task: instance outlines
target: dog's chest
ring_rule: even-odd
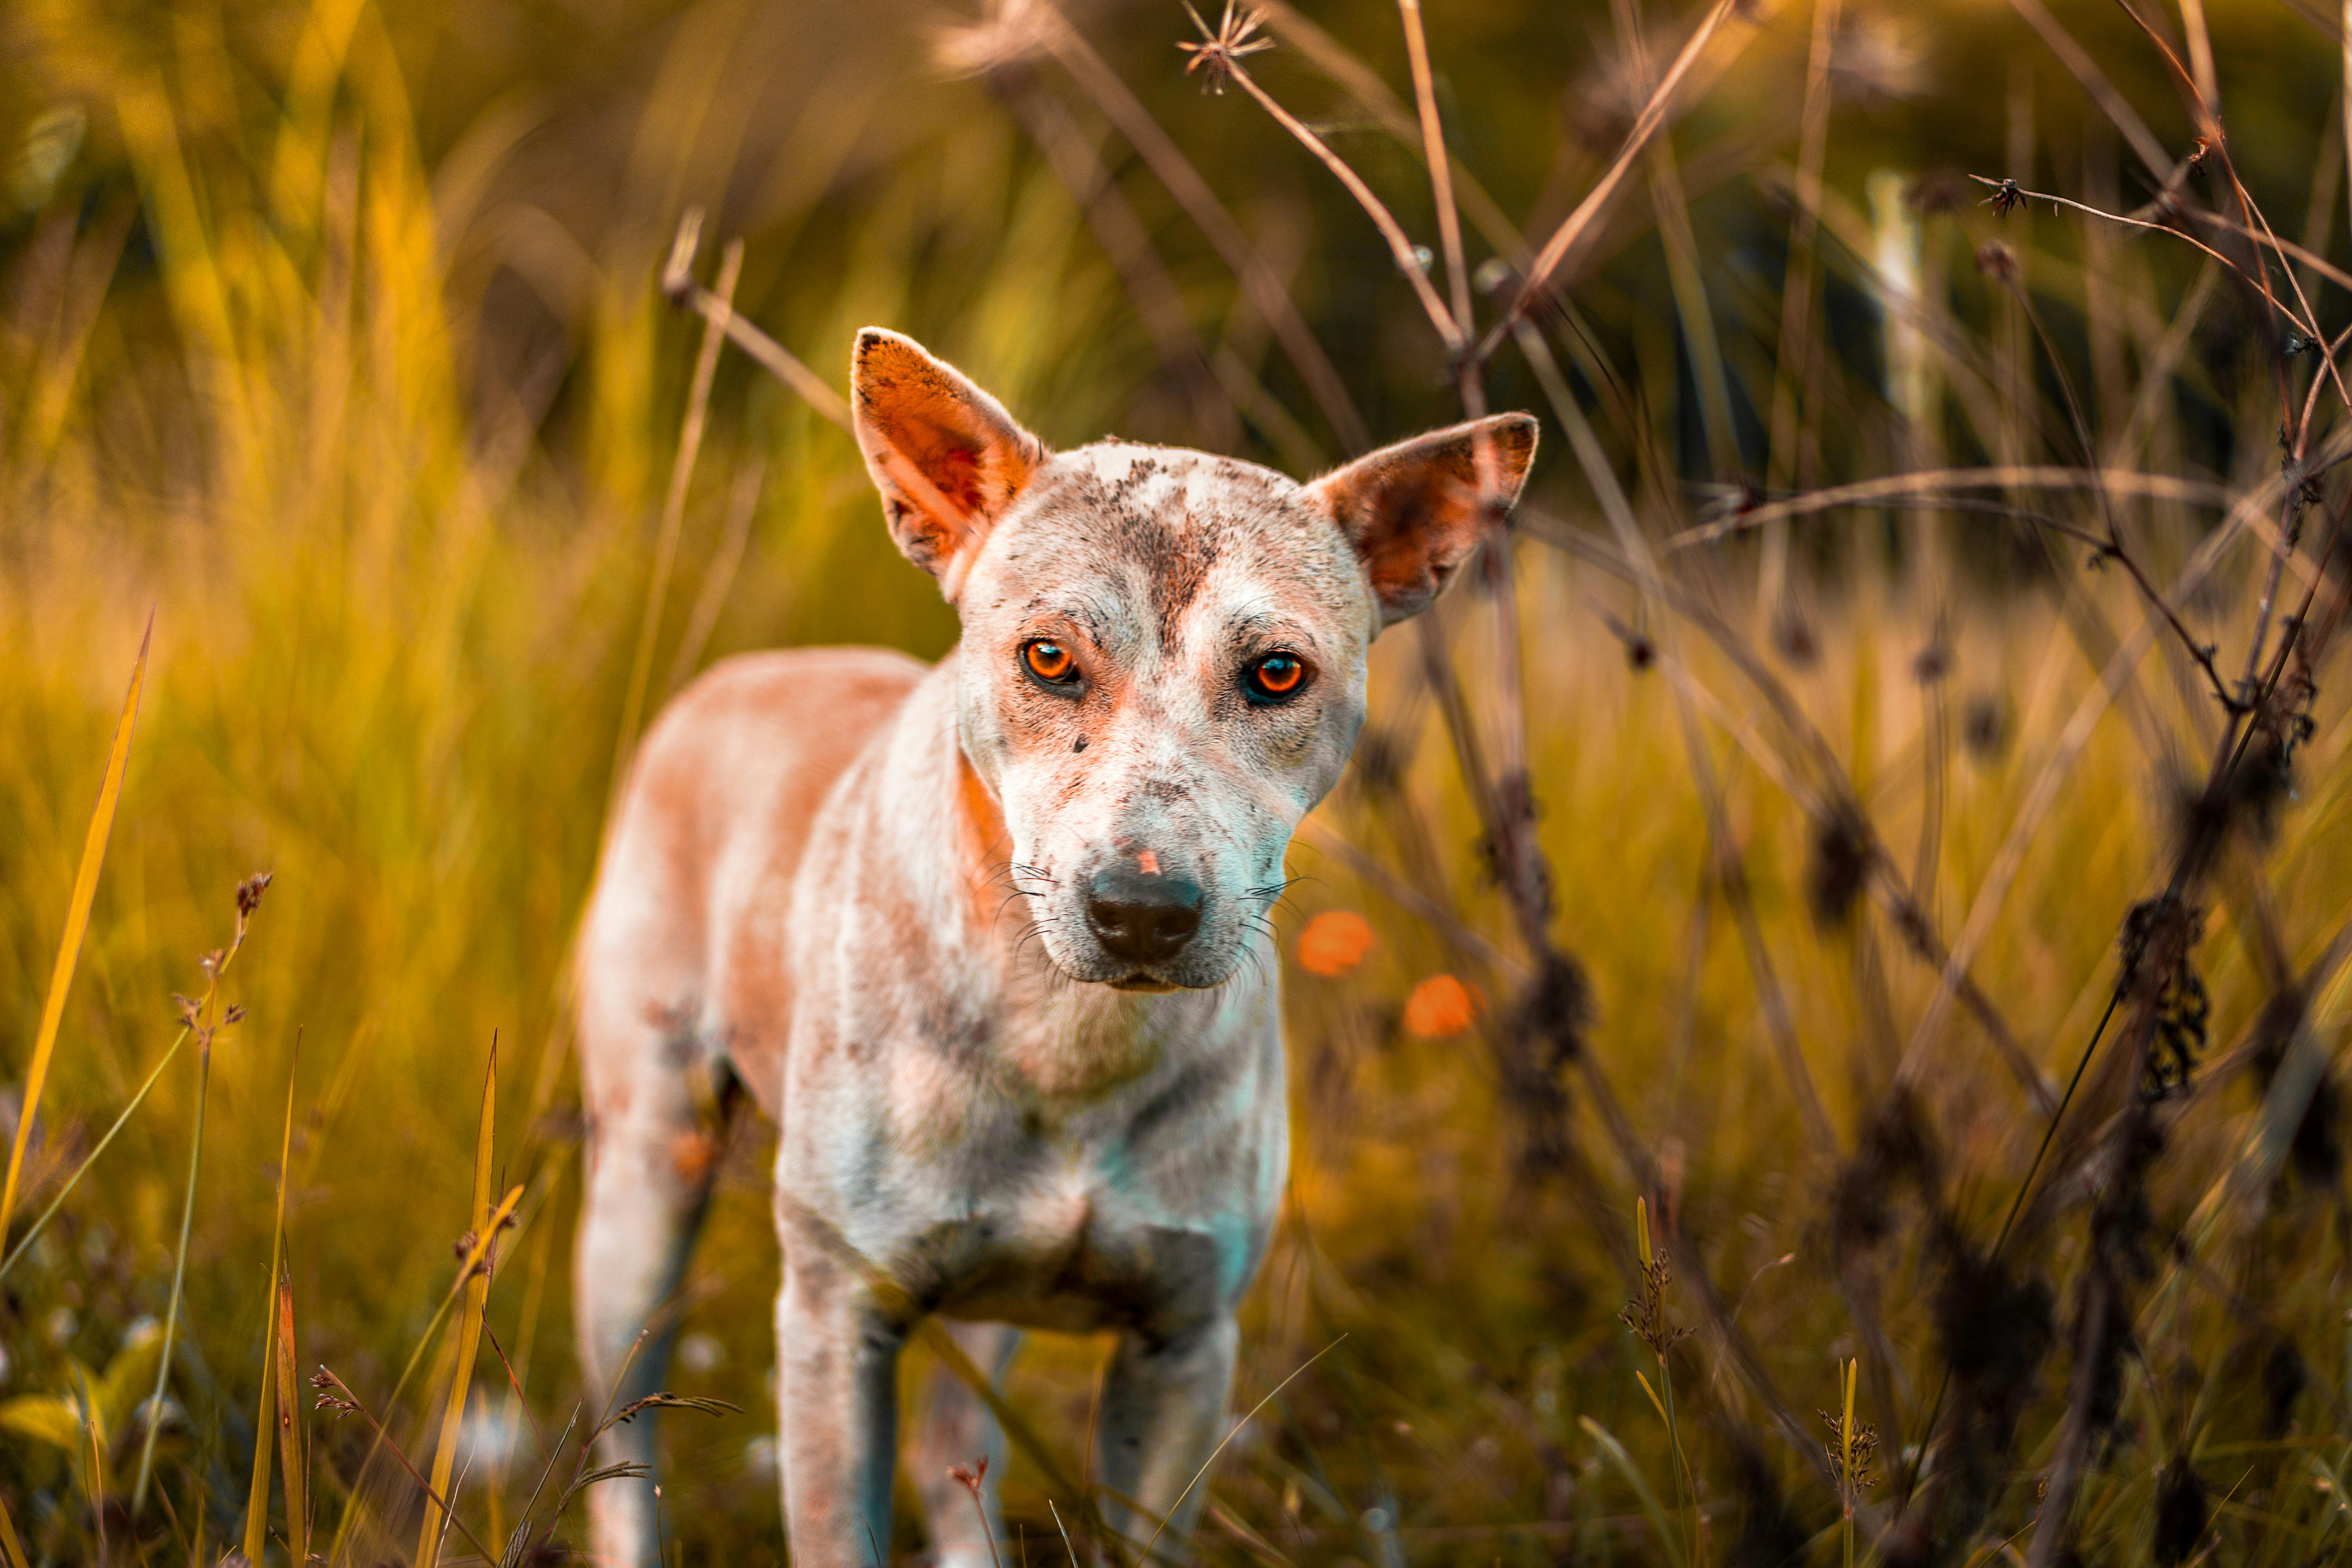
[[[971,1205],[964,1217],[946,1222],[927,1239],[933,1258],[950,1266],[938,1281],[940,1309],[949,1314],[1076,1331],[1113,1327],[1164,1332],[1229,1302],[1251,1272],[1266,1225],[1251,1182],[1237,1180],[1219,1191],[1169,1192],[1124,1170],[1118,1154],[1096,1149],[1033,1166],[1027,1177]]]
[[[1079,1331],[1115,1327],[1155,1332],[1231,1304],[1255,1268],[1278,1198],[1285,1150],[1278,1099],[1268,1112],[1251,1073],[1171,1074],[1161,1094],[1059,1121],[1029,1110],[1006,1108],[923,1173],[925,1222],[894,1247],[903,1282],[918,1298],[949,1315]]]

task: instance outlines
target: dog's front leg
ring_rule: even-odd
[[[792,1559],[796,1568],[870,1568],[888,1563],[897,1416],[896,1368],[906,1329],[879,1309],[862,1279],[826,1260],[789,1259],[777,1312],[779,1384],[786,1512]]]
[[[923,1503],[936,1568],[988,1568],[1002,1559],[992,1542],[1003,1533],[998,1491],[1006,1459],[1005,1437],[982,1394],[945,1365],[938,1365],[919,1405],[908,1456],[915,1488]],[[943,1325],[948,1335],[993,1388],[1001,1388],[1004,1373],[1020,1343],[1019,1331],[1002,1324],[959,1322]],[[977,1510],[972,1498],[950,1470],[977,1466],[983,1468]]]
[[[1123,1336],[1106,1379],[1097,1468],[1111,1500],[1104,1513],[1108,1522],[1140,1544],[1166,1521],[1154,1554],[1176,1555],[1206,1495],[1207,1479],[1191,1485],[1221,1440],[1238,1338],[1237,1325],[1230,1315],[1220,1315],[1174,1338],[1156,1343],[1132,1332]],[[1139,1512],[1121,1508],[1119,1499],[1132,1500]]]

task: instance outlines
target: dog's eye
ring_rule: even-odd
[[[1023,649],[1023,658],[1029,671],[1039,679],[1055,685],[1066,684],[1074,680],[1077,673],[1074,658],[1064,646],[1049,639],[1036,639],[1026,643]]]
[[[1260,658],[1248,668],[1243,683],[1244,694],[1253,703],[1266,705],[1286,701],[1304,688],[1307,669],[1301,658],[1287,653],[1275,653]]]

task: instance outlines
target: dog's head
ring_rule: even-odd
[[[1337,781],[1363,722],[1367,648],[1381,630],[1423,609],[1517,495],[1535,448],[1535,420],[1504,415],[1386,447],[1303,486],[1262,467],[1202,453],[1110,441],[1052,454],[980,388],[904,337],[871,328],[859,334],[852,370],[855,429],[900,550],[936,576],[962,619],[958,703],[961,744],[974,772],[994,797],[1013,843],[1012,887],[1027,897],[1050,958],[1072,978],[1141,990],[1213,986],[1230,976],[1283,881],[1282,858],[1296,825]]]

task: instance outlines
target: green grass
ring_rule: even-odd
[[[2266,826],[2233,806],[2221,849],[2179,884],[2203,915],[2187,958],[2210,1002],[2187,1087],[2146,1110],[2132,1091],[2158,1017],[2186,1024],[2178,980],[2129,985],[2045,1157],[2047,1121],[2004,1065],[1981,1017],[1941,1004],[1925,946],[1969,942],[1969,976],[2026,1055],[2063,1089],[2118,991],[2118,935],[2181,864],[2180,806],[2204,781],[2226,721],[2188,643],[2245,662],[2271,558],[2236,534],[2180,602],[2185,637],[2151,615],[2131,569],[2167,586],[2215,539],[2215,507],[2117,487],[1915,490],[1671,548],[1751,476],[1776,496],[1912,469],[1993,462],[2106,466],[2261,498],[2316,354],[2281,357],[2262,339],[2260,305],[2179,241],[2030,206],[1872,213],[1865,177],[1881,165],[2027,174],[2032,185],[2122,209],[2116,136],[2036,37],[1959,6],[1905,14],[1943,83],[1916,100],[1867,92],[1870,36],[1850,33],[1816,153],[1802,135],[1811,15],[1741,20],[1672,142],[1632,171],[1565,291],[1574,325],[1538,314],[1570,384],[1554,406],[1540,362],[1507,344],[1488,390],[1545,416],[1544,455],[1511,553],[1533,821],[1554,894],[1547,940],[1574,955],[1591,990],[1580,1053],[1523,1025],[1539,968],[1489,867],[1476,790],[1408,629],[1377,648],[1372,738],[1394,770],[1358,768],[1319,815],[1291,868],[1285,947],[1319,910],[1353,910],[1379,944],[1333,978],[1291,970],[1295,1179],[1247,1319],[1235,1436],[1213,1478],[1208,1561],[1391,1563],[2045,1561],[2041,1486],[2074,1486],[2070,1520],[2084,1561],[2338,1562],[2352,1360],[2341,1314],[2352,1237],[2340,1158],[2346,971],[2325,960],[2352,915],[2343,700],[2317,621],[2317,696]],[[1051,441],[1106,432],[1328,460],[1341,445],[1308,381],[1093,94],[1041,57],[944,81],[927,57],[929,20],[862,27],[822,11],[616,6],[600,24],[360,6],[29,5],[0,30],[32,68],[0,99],[5,143],[70,105],[87,126],[62,166],[17,156],[0,247],[0,1077],[20,1084],[128,679],[153,613],[126,780],[7,1241],[13,1247],[162,1058],[238,921],[235,893],[257,870],[273,879],[220,1002],[247,1010],[215,1027],[167,1419],[132,1510],[200,1103],[194,1052],[182,1052],[0,1288],[0,1497],[34,1562],[210,1562],[244,1536],[283,1174],[285,1253],[305,1376],[323,1363],[428,1475],[462,1335],[452,1245],[509,1188],[519,1225],[499,1243],[472,1408],[519,1434],[511,1452],[458,1452],[458,1518],[501,1542],[528,1508],[550,1444],[603,1392],[578,1386],[565,1279],[579,1157],[565,963],[590,882],[699,327],[654,283],[679,210],[749,239],[739,305],[824,375],[869,321],[905,327],[971,371]],[[729,651],[782,642],[881,642],[935,656],[952,616],[890,547],[855,450],[730,352],[646,664],[657,700]],[[1375,434],[1459,416],[1426,321],[1370,224],[1244,93],[1202,99],[1180,79],[1181,12],[1108,53],[1293,293]],[[769,1394],[770,1133],[745,1125],[693,1268],[679,1393],[742,1407],[669,1417],[672,1536],[688,1562],[781,1556]],[[1552,95],[1607,104],[1615,20],[1510,9],[1427,18],[1454,148],[1537,240],[1609,166],[1622,122],[1587,145],[1561,131]],[[2278,233],[2347,254],[2333,43],[2291,7],[2213,6],[2231,152]],[[410,1560],[425,1511],[419,1487],[355,1412],[310,1414],[313,1550]],[[1108,162],[1186,329],[1222,361],[1204,384],[1170,363],[1022,105],[1053,105]],[[1277,18],[1284,47],[1244,63],[1435,244],[1411,120],[1403,136],[1312,68],[1317,44]],[[1010,1397],[1068,1472],[1082,1469],[1101,1345],[1040,1336],[1015,1368]],[[1457,587],[1439,622],[1491,773],[1513,733],[1496,597]],[[2077,5],[2063,19],[2173,149],[2187,143],[2158,54],[2116,14]],[[2137,1349],[2116,1363],[2115,1418],[2075,1440],[2077,1327],[2087,1289],[2112,1284]],[[1874,248],[1915,237],[1926,303],[1918,392],[1888,373]],[[1824,279],[1783,360],[1787,193],[1826,182],[1810,266]],[[2346,481],[2323,471],[2266,642],[2334,559]],[[1646,1289],[1633,1237],[1637,1199],[1669,1265],[1659,1310],[1692,1332],[1660,1359],[1619,1309]],[[1402,1026],[1420,981],[1460,974],[1486,1000],[1468,1034],[1422,1040]],[[1393,13],[1361,5],[1322,19],[1413,109]],[[1060,1561],[1046,1465],[1016,1454],[1008,1507],[1034,1561]],[[1848,1536],[1828,1425],[1844,1406],[1878,1434]],[[1865,812],[1887,866],[1858,881],[1840,803]],[[2279,999],[2315,972],[2305,1032],[2283,1058]],[[482,1079],[497,1041],[489,1163],[477,1173]],[[1653,6],[1660,69],[1696,20]],[[1979,274],[1979,247],[2011,246],[2021,290]],[[2304,270],[2330,331],[2352,294]],[[2324,395],[2310,449],[2325,458],[2346,411]],[[2122,1137],[2143,1120],[2162,1134],[2142,1168]],[[2032,1171],[1998,1271],[1981,1266]]]

